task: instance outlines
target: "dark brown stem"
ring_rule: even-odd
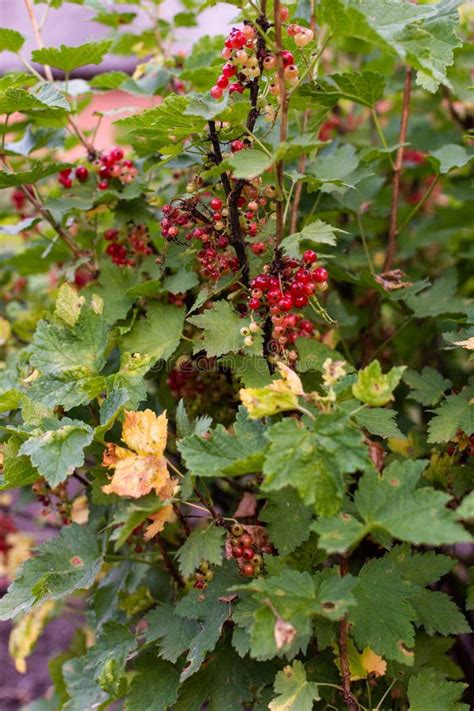
[[[274,0],[274,20],[277,69],[279,89],[280,113],[280,130],[279,135],[280,143],[286,142],[287,138],[288,116],[288,107],[289,103],[285,80],[284,71],[282,32],[282,28],[280,15],[281,5],[280,0]],[[276,164],[276,171],[279,194],[277,198],[276,209],[276,246],[278,247],[284,235],[284,210],[283,206],[284,182],[284,164],[282,160]]]
[[[179,587],[183,588],[185,585],[184,581],[178,570],[176,568],[173,561],[170,556],[167,549],[163,539],[159,534],[157,540],[162,556],[165,566],[168,571]]]
[[[213,153],[210,157],[216,165],[222,164],[223,160],[219,139],[216,127],[215,121],[208,121],[209,137],[213,147]],[[225,170],[220,176],[220,177],[226,196],[230,195],[231,189],[229,178]]]
[[[78,472],[74,471],[73,473],[73,477],[76,479],[86,487],[90,486],[89,485],[89,481],[84,477],[80,474]]]
[[[350,711],[359,711],[359,705],[351,691],[351,677],[348,653],[348,625],[347,616],[344,616],[339,623],[339,636],[338,641],[339,657],[342,679],[342,693],[344,701]],[[343,577],[348,574],[348,563],[347,559],[343,557],[340,562],[340,573]]]
[[[400,192],[400,184],[404,150],[403,145],[406,141],[410,102],[412,73],[410,67],[406,67],[405,75],[402,110],[399,135],[399,146],[394,165],[392,181],[392,189],[390,219],[389,234],[383,271],[389,271],[392,267],[394,257],[396,249],[396,243],[398,232],[398,207]]]

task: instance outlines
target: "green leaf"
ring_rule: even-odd
[[[169,708],[175,703],[178,697],[179,683],[179,672],[173,665],[168,662],[157,660],[155,656],[150,654],[140,656],[135,667],[136,675],[134,676],[126,697],[125,706],[126,711],[156,711]]]
[[[387,0],[380,0],[375,4],[369,0],[323,0],[320,8],[321,20],[329,25],[333,32],[340,36],[355,37],[378,47],[390,54],[396,54],[403,61],[417,69],[417,83],[433,93],[441,83],[450,86],[446,76],[446,70],[453,62],[453,50],[462,45],[455,32],[459,17],[456,8],[459,2],[450,0],[444,0],[434,5],[422,5],[414,6],[409,3]]]
[[[220,646],[201,670],[185,682],[181,688],[177,703],[173,707],[173,711],[195,711],[204,707],[211,711],[242,711],[246,701],[252,698],[253,689],[260,687],[269,682],[268,673],[259,670],[262,665],[250,664],[244,664],[238,655],[229,646]]]
[[[129,131],[134,139],[140,142],[146,140],[146,148],[151,151],[166,147],[171,143],[179,145],[178,143],[194,133],[201,133],[205,126],[205,119],[184,115],[188,104],[188,97],[172,94],[164,99],[162,103],[155,107],[116,122],[115,123]]]
[[[0,52],[4,51],[8,51],[13,53],[17,53],[23,46],[25,42],[25,37],[20,33],[15,30],[7,28],[0,28]]]
[[[243,348],[243,339],[240,330],[245,323],[226,300],[220,300],[201,314],[196,316],[190,317],[186,320],[204,331],[194,347],[194,353],[198,352],[204,348],[209,357],[218,356],[231,352],[235,352]]]
[[[210,436],[205,437],[195,434],[186,437],[178,443],[178,448],[190,472],[200,477],[227,476],[237,476],[258,471],[261,468],[266,441],[263,435],[263,427],[260,422],[248,420],[244,411],[240,409],[231,435],[222,425],[218,425],[212,432]]]
[[[98,74],[90,80],[90,85],[94,88],[105,91],[114,90],[118,89],[125,81],[129,80],[129,75],[121,71],[111,71]]]
[[[416,618],[416,613],[408,601],[413,591],[411,584],[403,580],[390,561],[381,558],[371,560],[363,566],[358,576],[353,592],[357,605],[349,610],[349,619],[353,626],[353,636],[359,648],[370,647],[377,653],[389,659],[393,659],[408,665],[413,664],[413,648],[415,637],[413,622]]]
[[[223,556],[223,548],[225,536],[225,529],[212,525],[203,528],[197,528],[193,530],[184,543],[177,552],[176,557],[178,561],[180,572],[184,577],[188,577],[194,573],[203,559],[212,565],[221,565]]]
[[[357,513],[360,517],[361,522],[347,514],[331,519],[319,519],[312,527],[320,536],[319,545],[329,552],[344,552],[370,533],[376,536],[385,532],[396,538],[416,544],[437,545],[471,541],[471,536],[456,520],[456,514],[446,506],[450,499],[449,495],[428,487],[416,488],[426,463],[425,461],[393,461],[384,471],[381,476],[369,471],[361,478],[354,500]]]
[[[44,425],[45,430],[39,430],[22,444],[19,451],[20,455],[29,455],[33,464],[37,469],[40,475],[44,477],[53,488],[67,479],[73,473],[75,468],[80,467],[84,462],[84,449],[91,444],[93,437],[93,429],[87,424],[79,420],[73,420],[65,417],[60,420],[45,420]]]
[[[274,686],[275,693],[279,695],[269,704],[268,708],[272,711],[312,711],[315,701],[320,700],[317,684],[307,681],[306,672],[304,666],[301,662],[296,660],[291,666],[287,666],[276,675]]]
[[[120,691],[120,681],[129,653],[136,645],[135,637],[126,626],[115,621],[109,621],[104,624],[94,645],[88,649],[87,653],[82,659],[82,668],[84,675],[84,682],[89,684],[91,678],[103,689],[112,696],[118,696]]]
[[[365,368],[359,371],[356,383],[353,384],[352,391],[355,397],[366,404],[379,407],[388,404],[393,398],[393,392],[399,383],[406,366],[395,367],[385,374],[382,373],[381,366],[378,360],[374,360]]]
[[[464,300],[455,296],[457,285],[457,280],[456,273],[452,270],[448,270],[429,288],[420,293],[409,295],[406,299],[406,303],[413,312],[416,318],[436,317],[442,314],[459,313],[464,313],[468,303]]]
[[[146,641],[151,642],[158,641],[158,645],[161,657],[170,662],[175,663],[182,654],[188,650],[193,640],[198,634],[200,627],[197,621],[193,619],[187,619],[176,614],[173,603],[159,604],[155,609],[151,610],[145,617],[147,624]]]
[[[432,151],[429,157],[430,160],[441,174],[446,174],[455,168],[460,168],[466,165],[474,158],[473,154],[468,153],[464,147],[456,144],[448,144],[434,151]]]
[[[285,568],[279,575],[255,578],[250,585],[242,588],[253,594],[252,598],[260,606],[251,608],[251,613],[239,618],[237,613],[237,623],[248,628],[251,635],[251,654],[258,659],[268,658],[281,653],[294,654],[300,649],[305,650],[310,637],[312,626],[312,618],[318,616],[331,620],[341,619],[355,602],[352,591],[357,581],[350,575],[341,577],[336,569],[327,569],[312,576],[308,573]],[[291,634],[279,636],[284,626]]]
[[[229,94],[226,94],[222,101],[217,101],[211,97],[209,93],[204,94],[188,93],[189,103],[184,112],[185,115],[196,116],[206,120],[207,121],[215,119],[218,116],[227,108],[229,101]]]
[[[340,507],[344,490],[344,480],[343,475],[370,466],[366,447],[363,444],[361,433],[351,427],[346,418],[338,415],[320,415],[313,424],[314,432],[292,419],[286,419],[272,426],[266,434],[271,444],[266,454],[263,470],[265,477],[262,489],[266,491],[273,491],[281,489],[289,485],[295,488],[306,505],[313,506],[316,512],[323,515],[333,515]]]
[[[448,681],[438,672],[433,669],[427,668],[410,677],[408,684],[408,696],[410,704],[410,711],[425,711],[428,709],[435,711],[468,711],[468,705],[460,702],[460,699],[466,687],[463,683]]]
[[[404,439],[405,437],[398,427],[396,420],[396,411],[391,409],[381,408],[360,410],[354,417],[359,426],[367,430],[371,434],[385,438],[391,438]]]
[[[19,450],[23,440],[13,435],[4,445],[3,454],[3,479],[1,489],[7,489],[20,487],[29,485],[35,482],[39,477],[38,473],[27,456],[19,456]]]
[[[371,71],[366,71],[362,72],[348,72],[329,75],[318,81],[318,89],[311,89],[311,98],[316,101],[326,104],[330,107],[334,105],[339,99],[344,99],[367,106],[371,108],[383,97],[386,82],[386,78],[382,75]]]
[[[310,537],[310,524],[312,520],[312,512],[303,504],[294,490],[288,487],[268,496],[267,502],[258,519],[267,523],[267,529],[270,539],[281,555],[287,555],[292,552],[300,545]]]
[[[471,633],[471,628],[464,616],[448,595],[442,592],[423,589],[419,589],[421,590],[410,597],[410,603],[417,614],[418,622],[423,625],[429,635],[433,635],[437,633],[444,635],[454,634]]]
[[[321,342],[303,337],[299,337],[296,341],[296,346],[298,353],[298,357],[297,366],[298,372],[305,373],[312,370],[321,372],[325,361],[329,358],[333,360],[343,360],[343,355]],[[348,370],[352,369],[349,365]]]
[[[112,45],[112,40],[104,40],[97,42],[91,42],[76,46],[68,46],[61,44],[59,48],[53,47],[37,49],[32,51],[32,59],[37,63],[54,67],[61,70],[67,74],[71,73],[73,70],[88,64],[100,64]]]
[[[445,398],[438,408],[434,411],[434,415],[430,421],[428,427],[429,433],[428,442],[432,443],[445,442],[451,440],[459,430],[463,430],[469,437],[474,431],[474,385],[463,389],[460,393],[451,395]]]
[[[71,165],[67,163],[54,163],[50,164],[37,161],[32,164],[30,170],[26,171],[14,172],[16,173],[0,171],[0,189],[25,185],[38,182],[44,178],[58,173]]]
[[[198,620],[200,624],[199,631],[190,643],[186,663],[181,676],[181,682],[197,672],[206,658],[206,654],[214,649],[220,637],[223,625],[229,616],[229,603],[222,599],[227,593],[230,586],[238,581],[240,577],[234,564],[227,560],[222,568],[217,571],[214,577],[205,590],[198,590],[194,589],[181,599],[175,608],[177,614],[185,618]]]
[[[445,379],[439,372],[426,365],[420,373],[410,370],[405,371],[403,375],[403,380],[411,389],[410,397],[425,406],[433,406],[441,399],[445,391],[453,385],[449,379]]]
[[[40,546],[35,557],[28,559],[18,571],[16,579],[10,586],[7,593],[0,601],[0,620],[11,619],[21,612],[27,612],[36,604],[47,599],[57,600],[71,594],[76,590],[90,588],[100,570],[102,563],[96,531],[75,524],[62,528],[58,536]]]
[[[286,255],[295,258],[300,258],[305,250],[309,248],[316,248],[321,244],[327,244],[333,246],[336,244],[336,233],[344,233],[345,231],[334,227],[317,219],[303,228],[300,232],[290,235],[282,240],[281,246]]]
[[[234,177],[240,179],[251,179],[259,176],[267,170],[273,164],[273,158],[259,150],[253,149],[244,149],[232,155],[227,162],[233,170]]]
[[[115,265],[108,260],[101,265],[99,281],[94,283],[89,290],[92,294],[97,294],[103,301],[103,316],[106,323],[111,325],[120,319],[125,318],[134,301],[133,297],[128,292],[136,283],[136,277],[133,270],[125,269]]]
[[[184,310],[173,305],[157,303],[149,306],[146,317],[136,321],[130,332],[120,340],[120,347],[122,352],[137,353],[150,356],[155,360],[161,359],[166,360],[173,354],[180,342],[184,319]]]

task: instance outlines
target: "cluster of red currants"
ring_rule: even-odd
[[[229,239],[226,233],[226,225],[227,209],[220,198],[215,197],[210,199],[209,206],[196,198],[181,200],[179,206],[175,206],[168,204],[164,205],[162,211],[164,216],[161,222],[161,234],[169,241],[178,241],[184,231],[186,241],[196,240],[202,244],[197,253],[201,275],[205,278],[216,282],[222,275],[228,272],[235,273],[239,267],[238,259],[229,246]]]
[[[232,557],[237,560],[240,570],[245,577],[251,577],[255,575],[259,575],[262,571],[263,563],[262,553],[272,554],[273,550],[270,545],[264,544],[259,547],[256,544],[252,535],[245,531],[242,525],[238,524],[234,524],[231,528],[231,536],[229,539]]]
[[[233,28],[225,41],[222,56],[226,62],[222,68],[222,71],[210,93],[214,99],[220,99],[225,89],[231,93],[243,93],[247,83],[257,78],[261,73],[259,61],[256,55],[257,43],[255,29],[249,24],[245,24],[241,29]]]
[[[67,525],[71,523],[71,517],[72,503],[68,497],[67,488],[65,483],[59,484],[56,488],[51,488],[45,481],[38,481],[32,485],[32,492],[43,506],[42,515],[46,516],[51,513],[54,506],[61,519],[62,524]]]
[[[105,251],[110,256],[113,263],[119,266],[136,266],[136,257],[139,255],[146,256],[152,254],[153,251],[150,245],[147,227],[142,224],[130,226],[125,240],[120,241],[120,230],[113,228],[106,229],[104,233],[104,239],[109,242]]]
[[[26,197],[24,193],[20,188],[17,188],[12,191],[11,196],[11,201],[13,205],[17,212],[22,213],[25,205]]]
[[[89,170],[84,166],[78,166],[73,172],[73,168],[67,168],[59,172],[58,177],[58,183],[66,189],[72,188],[73,184],[73,176],[79,183],[83,183],[87,181],[89,176]]]
[[[312,295],[328,290],[328,272],[323,266],[317,266],[318,256],[313,250],[305,250],[302,260],[285,257],[280,262],[277,273],[271,273],[272,266],[266,265],[262,273],[258,274],[251,282],[251,294],[247,304],[250,310],[265,318],[269,312],[272,323],[272,335],[278,351],[294,343],[299,336],[311,336],[314,331],[314,326],[310,320],[291,312],[295,309],[302,309],[307,306]]]
[[[242,93],[250,82],[258,78],[262,71],[275,72],[277,68],[277,59],[275,54],[268,53],[263,57],[258,56],[258,34],[252,25],[246,23],[241,29],[233,28],[225,41],[222,56],[226,62],[210,93],[214,99],[220,99],[225,91]],[[297,48],[303,48],[314,39],[314,34],[311,29],[295,24],[290,24],[287,28],[288,37],[292,37]],[[285,49],[282,53],[285,81],[290,85],[296,84],[299,79],[299,73],[293,53]],[[280,88],[276,75],[270,76],[269,92],[274,96],[279,96]],[[289,9],[283,5],[280,9],[280,18],[282,23],[287,22],[289,15]]]
[[[124,159],[124,151],[119,147],[112,148],[112,150],[96,159],[93,164],[97,171],[99,180],[97,186],[99,190],[108,190],[110,179],[118,179],[124,185],[128,184],[133,181],[138,172],[132,160]]]
[[[18,530],[11,515],[2,512],[0,515],[0,554],[2,557],[4,562],[6,562],[8,555],[9,551],[12,546],[8,539],[9,534],[15,533]]]

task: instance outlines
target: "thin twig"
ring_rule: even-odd
[[[402,223],[398,229],[398,234],[407,226],[418,212],[423,206],[440,180],[441,176],[442,175],[438,174],[427,189],[421,198],[416,204]]]
[[[185,586],[184,580],[179,572],[176,568],[172,559],[161,536],[157,535],[157,540],[162,556],[165,566],[168,571],[177,584],[181,588]]]
[[[280,126],[279,139],[281,145],[287,141],[288,118],[288,96],[285,82],[283,52],[282,33],[282,27],[280,14],[281,6],[280,0],[274,0],[274,19],[275,35],[277,70],[279,89],[280,113]],[[276,237],[275,241],[277,248],[282,241],[284,234],[284,217],[282,196],[284,192],[284,163],[281,159],[276,165],[276,173],[279,192],[276,204]]]
[[[346,614],[339,623],[339,637],[338,642],[339,654],[339,658],[342,677],[342,695],[349,711],[358,711],[359,705],[351,691],[351,677],[348,653],[348,623]],[[348,574],[348,559],[342,556],[340,564],[340,571],[342,577]]]
[[[392,267],[394,257],[396,248],[396,243],[398,232],[397,222],[398,216],[398,206],[400,191],[400,184],[404,150],[404,144],[406,141],[410,101],[412,72],[410,67],[407,67],[405,74],[402,111],[399,136],[399,146],[396,157],[394,166],[392,182],[392,191],[389,234],[383,271],[389,271]]]
[[[38,48],[40,49],[44,48],[44,44],[42,38],[40,29],[36,18],[31,0],[24,0],[25,4],[30,20],[35,37]],[[53,74],[50,66],[45,64],[44,67],[45,75],[48,81],[53,82],[54,80]]]

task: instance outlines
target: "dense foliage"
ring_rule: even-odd
[[[19,54],[26,70],[0,78],[2,137],[0,388],[3,491],[17,490],[2,506],[1,554],[14,581],[0,603],[0,619],[15,619],[9,647],[20,671],[47,622],[74,610],[79,627],[69,649],[49,663],[55,693],[29,709],[237,710],[306,711],[317,709],[444,711],[467,709],[464,680],[469,671],[466,613],[474,606],[474,595],[468,584],[473,522],[474,384],[468,373],[474,340],[472,213],[470,48],[462,43],[471,13],[456,0],[412,3],[405,0],[305,0],[282,6],[278,0],[235,2],[235,25],[225,36],[203,37],[186,53],[173,50],[174,30],[195,25],[198,14],[216,3],[187,0],[171,23],[160,18],[160,0],[129,0],[117,10],[100,0],[82,0],[108,28],[110,39],[57,49],[43,46],[37,8],[26,0],[38,46],[28,57],[21,33],[0,28],[0,50]],[[94,132],[82,129],[80,115],[101,93],[119,91],[135,96],[163,97],[153,109],[115,115],[118,145],[97,147]],[[18,550],[19,521],[38,512],[40,501],[49,538],[30,555]],[[133,77],[115,70],[80,79],[80,66],[98,65],[107,52],[141,58]],[[138,10],[148,16],[150,28],[137,34],[132,23]]]

